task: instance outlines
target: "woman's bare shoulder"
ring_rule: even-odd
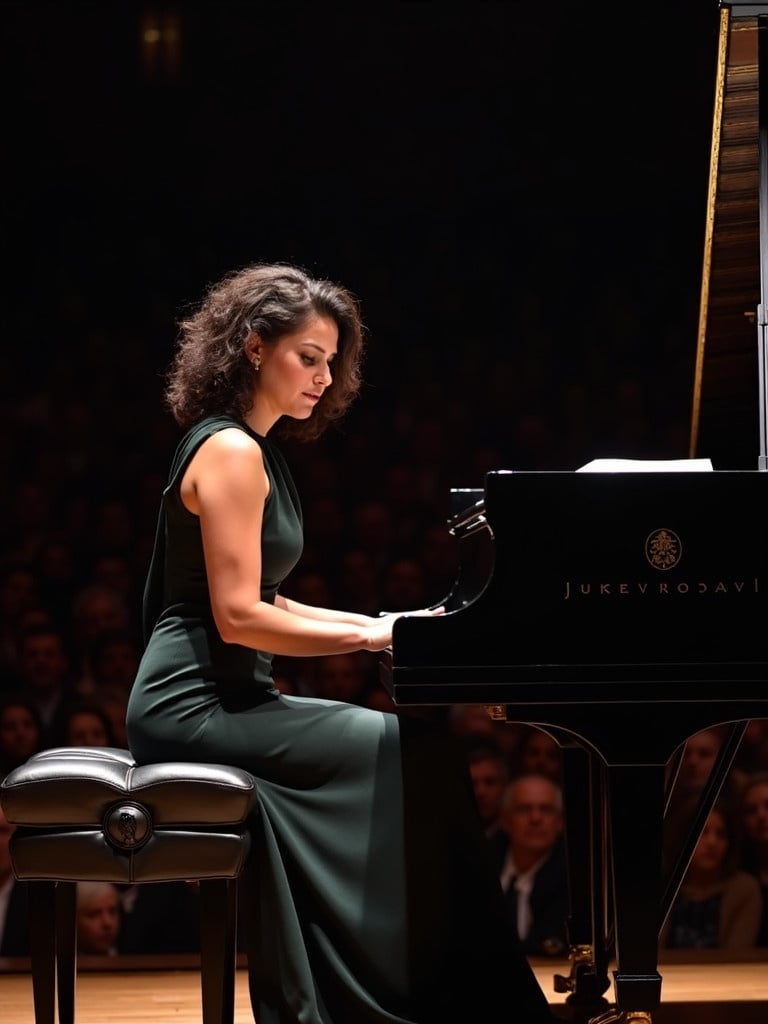
[[[235,425],[231,427],[224,427],[214,432],[205,439],[198,449],[198,453],[206,453],[208,457],[213,456],[217,457],[226,456],[237,459],[242,458],[263,462],[263,457],[261,447],[257,440],[250,434]]]
[[[200,514],[200,504],[204,497],[208,500],[224,493],[244,494],[253,498],[253,488],[266,494],[269,490],[262,450],[257,440],[244,431],[236,427],[226,427],[213,433],[203,441],[190,462],[181,484],[182,499],[190,512]]]

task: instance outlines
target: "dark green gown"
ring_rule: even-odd
[[[285,461],[272,443],[227,416],[204,419],[181,439],[162,500],[156,543],[143,601],[148,642],[128,704],[127,727],[130,748],[140,764],[174,759],[239,764],[257,777],[259,812],[253,819],[253,851],[241,885],[241,923],[246,935],[251,999],[257,1024],[341,1024],[435,1022],[542,1024],[551,1020],[548,1005],[516,941],[507,933],[501,893],[477,818],[466,766],[451,737],[437,727],[413,718],[320,699],[282,695],[272,686],[270,655],[220,640],[210,608],[198,518],[183,508],[178,485],[197,447],[215,431],[236,425],[261,445],[271,486],[262,521],[263,599],[273,601],[279,585],[301,555],[302,531],[300,504]]]

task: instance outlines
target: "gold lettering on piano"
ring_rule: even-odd
[[[677,582],[666,581],[654,583],[643,581],[628,582],[624,581],[577,581],[565,580],[563,600],[594,597],[650,596],[657,595],[669,596],[678,595],[746,595],[759,593],[759,577],[750,580],[714,581],[695,581],[681,580]]]
[[[590,581],[565,580],[564,601],[594,597],[605,598],[634,596],[651,597],[657,595],[665,597],[700,595],[746,595],[759,593],[759,577],[750,579],[726,580],[721,579],[705,580],[682,579],[675,582],[667,578],[662,582],[642,580]],[[644,542],[644,551],[647,561],[653,568],[665,573],[680,564],[682,553],[682,543],[679,536],[670,528],[659,528],[648,534]]]

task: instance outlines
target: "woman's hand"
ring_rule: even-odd
[[[368,634],[366,648],[373,651],[379,651],[391,645],[392,641],[392,633],[394,622],[399,618],[403,616],[430,617],[441,615],[445,613],[444,606],[433,608],[427,608],[408,611],[389,613],[384,613],[378,618],[373,620]]]

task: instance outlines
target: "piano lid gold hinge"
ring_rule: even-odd
[[[502,704],[494,704],[492,705],[483,705],[484,709],[491,719],[495,721],[506,721],[506,706]]]

